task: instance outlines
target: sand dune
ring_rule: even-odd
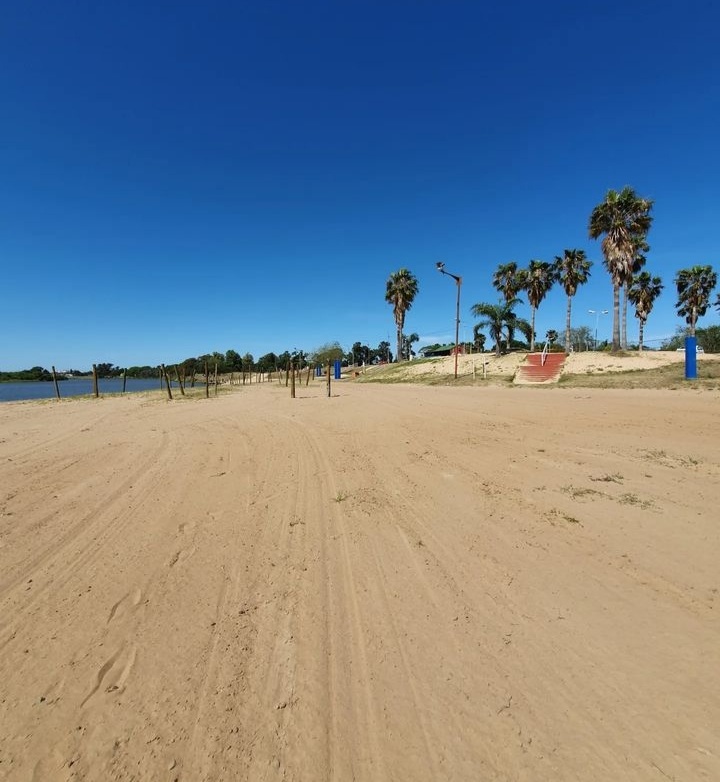
[[[720,524],[719,392],[415,387],[336,384],[330,400],[319,382],[290,399],[284,387],[262,383],[213,399],[165,401],[149,396],[0,405],[0,780],[476,780],[720,780]]]

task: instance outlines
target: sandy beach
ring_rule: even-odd
[[[330,400],[317,380],[291,400],[285,387],[261,383],[213,398],[165,400],[158,395],[0,405],[0,779],[9,781],[100,780],[368,780],[514,780],[518,781],[720,780],[720,391],[695,391],[437,387],[335,383]]]

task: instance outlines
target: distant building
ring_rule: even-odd
[[[440,345],[430,346],[420,349],[419,353],[425,358],[455,355],[455,344],[452,343],[447,345]],[[463,344],[458,344],[458,354],[462,356],[465,352]]]

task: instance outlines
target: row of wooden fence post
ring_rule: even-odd
[[[295,398],[296,380],[296,372],[301,381],[301,369],[296,370],[292,361],[286,366],[285,377],[285,386],[290,385],[291,398]],[[169,400],[173,399],[170,379],[165,365],[161,364],[159,370],[160,388],[165,387]],[[181,376],[178,365],[174,365],[176,380],[182,396],[185,396],[185,373]],[[92,383],[94,397],[99,398],[97,366],[92,364]],[[207,361],[204,361],[204,368],[206,398],[209,398],[210,378],[210,369]],[[61,399],[56,369],[52,366],[52,374],[56,398]],[[327,364],[327,396],[331,397],[331,362]],[[214,396],[218,395],[218,365],[216,361],[214,369]],[[127,369],[123,370],[123,378],[122,393],[126,393]],[[305,385],[308,387],[312,372],[312,367],[308,365]],[[276,368],[278,382],[282,383],[282,373]],[[195,372],[193,371],[191,378],[191,389],[195,384]],[[270,371],[268,380],[272,381],[272,373]],[[245,375],[243,371],[243,385],[245,382]],[[250,373],[250,383],[252,383],[252,377]]]

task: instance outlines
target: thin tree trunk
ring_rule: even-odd
[[[402,325],[398,323],[397,330],[397,346],[396,363],[402,362]]]
[[[568,298],[566,316],[565,344],[565,353],[567,356],[570,352],[571,326],[571,303],[572,299],[569,295]]]
[[[612,351],[616,352],[620,350],[620,286],[613,282],[613,326]]]
[[[643,347],[644,324],[644,321],[640,318],[639,325],[639,340],[638,351],[642,353]]]
[[[623,290],[622,302],[622,311],[621,315],[622,319],[621,328],[621,348],[626,351],[627,347],[627,316],[628,294],[628,284],[627,281],[623,283],[622,292]]]
[[[531,333],[530,348],[530,352],[534,352],[535,348],[535,319],[536,309],[533,305],[531,308]]]

